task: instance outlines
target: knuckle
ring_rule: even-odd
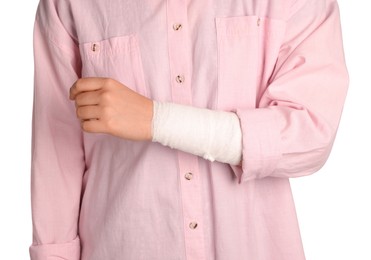
[[[105,127],[110,133],[114,128],[114,123],[113,121],[108,119],[109,120],[105,120]]]
[[[101,93],[101,97],[102,101],[110,101],[111,99],[111,93],[108,91],[104,91]]]
[[[81,108],[79,107],[77,107],[76,110],[76,116],[80,118],[80,112]]]
[[[81,78],[80,78],[76,81],[75,85],[76,89],[80,89],[80,88],[83,83],[83,79]]]
[[[82,129],[85,131],[90,131],[90,127],[89,126],[88,121],[82,121],[81,124]]]
[[[107,118],[110,116],[111,110],[108,106],[103,106],[101,110],[102,114],[102,117]]]
[[[85,120],[83,121],[82,122],[82,129],[87,132],[95,132],[94,125],[92,123],[94,122],[90,120]]]
[[[83,116],[83,108],[81,107],[77,107],[76,112],[77,117],[82,118]]]
[[[104,81],[104,85],[105,87],[109,87],[113,85],[115,81],[111,78],[105,78]]]
[[[82,100],[82,99],[81,95],[77,95],[75,98],[75,102],[78,104],[80,104]]]

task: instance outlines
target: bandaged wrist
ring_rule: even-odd
[[[242,155],[242,136],[240,124],[237,115],[233,112],[219,111],[167,102],[162,102],[153,100],[152,140],[166,146],[199,156],[211,161],[217,161],[234,165],[239,165]]]

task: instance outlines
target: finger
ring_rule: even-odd
[[[99,92],[101,91],[97,90],[99,91],[94,91],[84,92],[80,93],[75,97],[76,107],[80,106],[93,105],[98,105],[99,103]]]
[[[85,120],[81,122],[81,127],[84,131],[94,133],[105,133],[105,129],[106,130],[103,123],[98,119],[92,119],[90,120]]]
[[[94,106],[81,106],[76,109],[76,114],[78,118],[82,120],[95,119],[99,119],[100,117],[100,108],[96,105],[92,105]]]
[[[91,77],[87,78],[81,78],[79,79],[71,86],[70,91],[70,97],[68,97],[72,100],[75,99],[76,95],[77,95],[82,92],[89,91],[98,90],[102,88],[106,79],[107,78],[102,78]]]

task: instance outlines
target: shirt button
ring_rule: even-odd
[[[91,46],[91,50],[94,52],[98,51],[99,47],[99,45],[95,43],[94,42]]]
[[[176,81],[181,84],[182,83],[184,82],[184,76],[180,75],[176,76]]]
[[[197,222],[191,222],[189,225],[189,226],[191,229],[195,229],[197,226],[198,225]]]
[[[188,180],[191,180],[193,176],[194,175],[190,172],[188,172],[185,174],[185,178]]]
[[[176,31],[180,30],[182,28],[182,24],[178,23],[176,23],[173,25],[173,29]]]

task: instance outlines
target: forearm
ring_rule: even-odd
[[[240,164],[242,153],[242,140],[240,124],[237,116],[234,112],[218,111],[204,108],[200,108],[178,104],[167,102],[153,101],[153,106],[152,137],[152,141],[157,142],[169,147],[200,156],[211,161],[217,161],[234,165]]]

